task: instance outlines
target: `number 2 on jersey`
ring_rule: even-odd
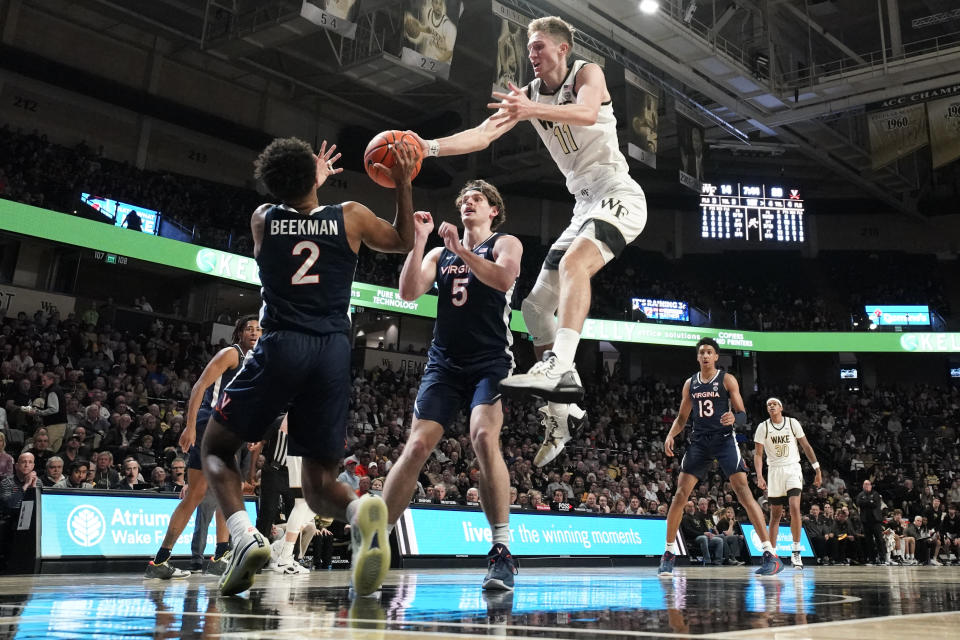
[[[452,282],[451,295],[451,301],[453,305],[458,307],[462,306],[467,302],[468,294],[467,286],[469,283],[470,277],[464,277],[462,278],[454,278]]]
[[[311,241],[304,240],[297,243],[292,250],[293,255],[299,255],[307,251],[308,255],[301,266],[292,276],[291,281],[291,285],[300,285],[315,284],[319,283],[319,275],[315,274],[306,275],[319,258],[320,252],[318,245]]]
[[[714,408],[712,400],[698,400],[699,409],[699,413],[700,417],[710,417],[714,415]]]

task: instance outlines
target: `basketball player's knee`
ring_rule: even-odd
[[[499,452],[500,448],[499,443],[499,436],[494,430],[481,428],[474,431],[471,435],[471,444],[478,457],[482,459],[486,459],[495,452]]]
[[[554,318],[554,313],[557,306],[558,298],[554,293],[544,287],[535,286],[531,293],[521,303],[522,316],[535,346],[544,346],[552,343],[556,333],[556,322]]]
[[[407,456],[416,462],[423,463],[433,451],[434,447],[432,443],[427,442],[427,439],[422,436],[415,436],[406,444],[403,450],[403,454]]]

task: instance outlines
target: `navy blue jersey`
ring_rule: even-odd
[[[216,405],[220,399],[221,394],[223,390],[234,377],[241,367],[244,359],[244,353],[239,345],[235,344],[231,347],[237,350],[238,356],[238,365],[227,369],[221,376],[216,379],[215,383],[206,389],[203,396],[198,415],[208,415]]]
[[[693,419],[692,435],[700,435],[732,432],[733,426],[723,426],[720,421],[721,415],[731,409],[729,394],[725,388],[723,382],[725,372],[719,369],[712,379],[705,381],[701,381],[699,372],[690,377],[690,395],[693,405],[691,414]]]
[[[510,303],[514,285],[506,292],[500,291],[481,282],[456,254],[444,248],[437,261],[436,283],[439,290],[437,314],[431,351],[437,356],[451,361],[455,364],[470,364],[499,357],[509,359],[512,365],[512,335],[508,326],[511,314]],[[495,233],[473,249],[473,253],[494,262],[493,250],[499,234]]]
[[[357,264],[357,255],[349,245],[345,228],[342,205],[322,206],[306,216],[280,204],[266,210],[262,243],[257,260],[262,286],[261,292],[263,303],[260,315],[260,324],[264,332],[285,329],[320,335],[337,332],[350,332],[349,306],[351,287]]]

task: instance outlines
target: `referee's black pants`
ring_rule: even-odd
[[[290,491],[287,466],[281,466],[274,463],[264,465],[261,476],[259,503],[256,527],[269,541],[272,526],[278,522],[281,511],[287,516],[292,509],[294,501]]]

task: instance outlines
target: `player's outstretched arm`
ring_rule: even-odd
[[[424,257],[424,251],[429,234],[433,231],[434,225],[431,214],[424,211],[414,212],[415,237],[413,249],[407,256],[400,275],[399,290],[401,298],[408,301],[415,300],[430,290],[436,278],[437,261],[441,252],[439,247],[432,250]]]
[[[425,156],[450,156],[467,154],[485,149],[494,141],[509,131],[515,126],[517,121],[504,125],[498,126],[498,122],[491,116],[475,127],[457,133],[450,136],[433,140],[425,140],[413,131],[404,132],[413,135],[420,142],[422,150]]]
[[[394,165],[389,168],[379,163],[374,166],[385,172],[389,172],[394,181],[397,207],[395,220],[392,225],[375,215],[367,207],[355,202],[344,203],[344,215],[352,220],[351,229],[355,229],[358,233],[350,235],[375,250],[387,253],[407,253],[413,249],[415,234],[413,216],[412,189],[411,180],[419,155],[410,144],[393,145],[391,150],[395,157]],[[359,249],[359,241],[354,249]]]
[[[690,398],[690,378],[685,381],[682,391],[682,395],[681,404],[677,415],[664,441],[664,451],[668,457],[674,457],[674,438],[684,430],[686,423],[692,410],[692,401]]]
[[[181,449],[185,452],[196,442],[196,422],[198,413],[204,393],[221,375],[229,369],[239,366],[239,355],[233,346],[222,348],[206,366],[198,379],[192,387],[189,397],[186,418],[186,424],[180,437],[178,443]]]
[[[466,249],[460,242],[458,227],[450,223],[444,222],[437,233],[443,238],[446,248],[458,256],[478,279],[486,285],[503,292],[507,292],[514,284],[519,275],[523,248],[521,242],[516,237],[505,235],[499,237],[494,246],[493,253],[495,261],[491,262]]]

